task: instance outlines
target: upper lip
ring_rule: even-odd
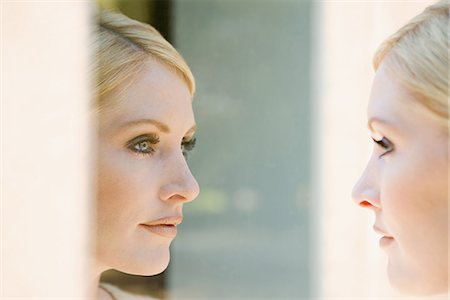
[[[386,237],[392,238],[393,237],[389,235],[389,233],[388,235],[384,229],[382,229],[376,225],[375,226],[374,224],[373,229],[376,233]]]
[[[181,215],[178,215],[174,216],[169,216],[160,218],[156,220],[151,221],[141,224],[144,225],[148,226],[163,225],[171,225],[176,226],[182,223],[183,218]]]

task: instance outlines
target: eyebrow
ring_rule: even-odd
[[[166,133],[170,133],[170,129],[168,125],[167,125],[162,122],[152,119],[142,119],[138,120],[130,121],[122,125],[121,128],[124,129],[140,125],[152,125],[158,128],[161,132]],[[196,131],[197,126],[193,125],[186,133],[187,135],[192,133]]]

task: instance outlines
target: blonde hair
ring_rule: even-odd
[[[427,8],[385,41],[381,45],[374,56],[373,65],[376,71],[383,61],[390,72],[409,90],[418,95],[418,100],[427,108],[433,112],[443,121],[447,122],[449,117],[449,108],[448,104],[449,98],[449,0],[442,0]]]
[[[149,58],[157,60],[167,66],[183,79],[187,86],[192,97],[195,92],[195,81],[193,75],[185,61],[170,43],[166,41],[158,31],[151,26],[131,19],[119,13],[108,11],[101,11],[98,15],[96,31],[94,39],[94,44],[95,58],[93,71],[95,78],[95,91],[96,105],[98,109],[111,105],[106,99],[106,95],[120,86],[121,90],[125,89],[131,84],[132,80],[141,70]]]

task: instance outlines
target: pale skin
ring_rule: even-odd
[[[99,113],[97,205],[97,237],[96,250],[93,256],[92,290],[96,290],[97,298],[102,300],[111,299],[107,293],[98,287],[101,273],[109,269],[115,269],[127,273],[138,275],[154,275],[164,271],[170,260],[169,247],[176,233],[176,226],[181,222],[183,205],[196,198],[199,192],[199,187],[188,166],[185,155],[191,146],[196,127],[192,106],[192,98],[185,82],[173,71],[158,61],[149,59],[142,71],[133,81],[132,85],[121,93],[121,99],[114,99],[119,94],[112,92],[109,100],[116,104]]]
[[[388,277],[393,287],[404,293],[419,295],[439,294],[448,292],[448,257],[449,253],[448,242],[449,237],[448,224],[448,129],[438,121],[438,117],[419,103],[418,98],[395,79],[386,66],[382,63],[376,74],[373,84],[368,109],[369,128],[372,137],[375,141],[372,155],[364,172],[353,190],[353,199],[359,205],[374,211],[376,219],[374,229],[383,237],[380,241],[380,246],[388,256]]]

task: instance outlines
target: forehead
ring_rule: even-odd
[[[375,118],[385,120],[390,123],[400,123],[405,124],[410,123],[414,123],[413,115],[425,113],[425,109],[419,102],[415,95],[405,87],[393,76],[385,65],[381,64],[377,71],[373,82],[372,89],[368,106],[368,120]]]
[[[423,106],[419,100],[419,96],[410,91],[398,81],[390,71],[387,66],[382,63],[376,73],[372,87],[368,108],[368,120],[375,119],[380,119],[398,131],[412,136],[424,132],[440,132],[442,127],[432,112]]]
[[[194,123],[194,117],[192,109],[192,99],[186,84],[177,74],[168,67],[161,63],[151,60],[146,63],[140,73],[134,78],[130,86],[120,93],[120,100],[110,99],[110,101],[116,101],[112,108],[105,110],[101,117],[112,126],[118,125],[140,119],[155,119],[165,122],[170,126],[191,127]],[[114,95],[109,96],[114,98]]]

